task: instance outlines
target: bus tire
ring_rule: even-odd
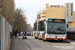
[[[36,36],[35,39],[37,39]]]
[[[37,39],[40,40],[40,38]]]
[[[37,39],[42,40],[40,38]]]
[[[44,42],[47,41],[43,39]]]

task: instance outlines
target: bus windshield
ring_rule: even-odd
[[[50,34],[65,34],[66,30],[66,23],[47,23],[47,33]]]

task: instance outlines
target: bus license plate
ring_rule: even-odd
[[[55,40],[58,40],[56,37]]]

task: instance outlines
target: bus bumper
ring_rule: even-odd
[[[66,40],[66,38],[46,38],[45,36],[45,40]]]

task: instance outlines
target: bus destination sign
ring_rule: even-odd
[[[61,22],[61,20],[55,20],[55,22]]]
[[[52,23],[53,22],[64,23],[65,23],[65,19],[47,19],[49,20],[47,21]]]

